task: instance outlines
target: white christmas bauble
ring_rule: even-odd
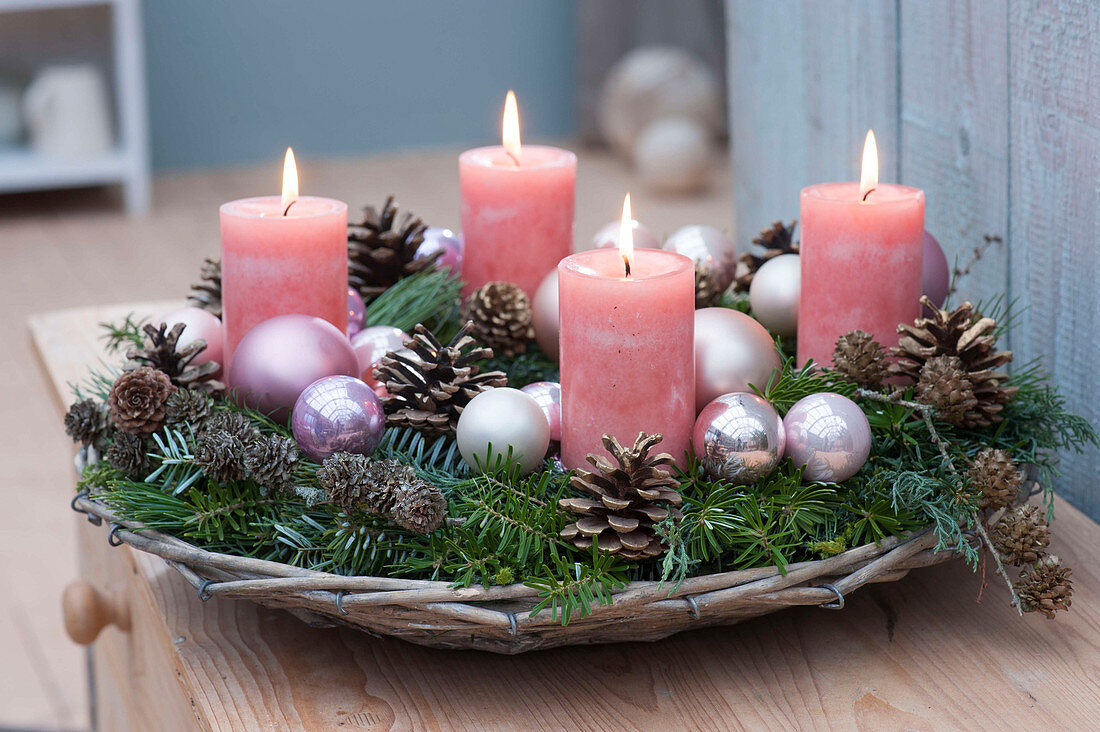
[[[735,245],[719,228],[705,225],[689,225],[676,230],[664,243],[663,248],[689,257],[698,264],[713,266],[719,266],[735,256]]]
[[[473,398],[464,408],[459,419],[456,432],[456,441],[462,457],[470,466],[483,471],[493,468],[509,454],[519,465],[523,474],[530,473],[542,464],[550,441],[550,426],[538,402],[530,395],[514,388],[502,387],[484,391]]]
[[[637,137],[633,153],[633,160],[639,176],[647,186],[659,191],[672,192],[689,192],[704,188],[709,181],[712,155],[711,143],[709,133],[695,121],[680,117],[670,117],[656,120],[645,128]]]
[[[617,248],[619,240],[621,223],[618,219],[603,226],[592,239],[589,249],[608,248]],[[633,244],[636,249],[661,249],[661,242],[658,236],[643,224],[632,218],[632,234]]]
[[[749,292],[749,300],[754,317],[771,332],[785,338],[791,338],[796,335],[797,329],[801,271],[799,254],[785,254],[773,258],[763,263],[754,275]]]
[[[606,141],[622,156],[630,156],[634,150],[637,137],[654,120],[671,116],[685,117],[697,123],[710,140],[722,131],[724,110],[719,80],[709,67],[693,54],[679,48],[651,46],[639,48],[627,54],[610,71],[601,90],[599,112],[600,129]]]

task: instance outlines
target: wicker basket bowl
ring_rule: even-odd
[[[933,551],[937,540],[930,530],[902,539],[891,537],[878,544],[867,544],[823,560],[791,564],[784,575],[774,566],[691,577],[676,585],[636,581],[615,591],[611,605],[595,605],[591,613],[563,625],[548,609],[530,614],[538,602],[537,591],[524,585],[454,588],[448,582],[365,576],[341,576],[263,560],[209,552],[178,539],[119,518],[104,504],[82,492],[73,499],[71,506],[95,524],[107,523],[109,544],[123,545],[164,558],[197,590],[201,599],[221,598],[244,599],[287,610],[313,626],[346,625],[375,635],[396,637],[424,646],[448,649],[474,649],[506,654],[570,645],[657,640],[685,630],[718,625],[729,625],[791,606],[814,606],[835,610],[843,609],[846,595],[868,583],[897,581],[913,568],[929,566],[954,558],[953,551]]]

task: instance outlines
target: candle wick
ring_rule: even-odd
[[[518,157],[509,150],[506,150],[506,154],[515,164],[518,168],[520,165]]]
[[[297,199],[293,199],[288,205],[284,211],[283,214],[284,217],[287,216],[289,210],[291,206],[295,203]]]
[[[630,278],[631,274],[631,268],[629,258],[624,255],[623,257],[625,268],[625,274],[626,278]]]
[[[870,194],[872,192],[877,189],[874,187],[872,187],[865,193],[862,199],[865,202]]]

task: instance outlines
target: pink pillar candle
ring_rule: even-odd
[[[503,280],[518,284],[531,298],[547,274],[572,251],[575,186],[577,159],[573,152],[553,147],[524,145],[516,159],[512,158],[503,146],[477,148],[464,152],[459,159],[461,199],[461,215],[465,249],[461,269],[465,295],[491,281]]]
[[[296,313],[321,317],[345,333],[347,326],[347,207],[344,202],[323,198],[302,196],[296,199],[284,216],[284,207],[278,195],[233,201],[220,206],[222,257],[223,320],[225,335],[224,356],[228,364],[238,343],[251,328],[272,317]]]
[[[665,437],[657,449],[671,454],[683,467],[695,416],[694,323],[694,264],[690,258],[670,251],[639,249],[632,256],[630,277],[625,276],[623,259],[618,250],[598,249],[572,255],[558,264],[562,430],[562,463],[568,468],[587,467],[587,454],[607,455],[600,438],[608,432],[625,445],[632,445],[640,432],[660,433]]]
[[[856,328],[872,334],[886,348],[898,343],[897,325],[913,321],[920,313],[924,216],[924,191],[895,184],[879,184],[861,201],[859,182],[818,184],[801,190],[801,287],[797,339],[797,359],[800,366],[811,359],[819,365],[830,366],[837,338]]]

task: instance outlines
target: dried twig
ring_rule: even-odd
[[[969,259],[964,266],[960,267],[957,263],[953,268],[951,280],[947,294],[945,298],[945,302],[949,300],[953,294],[957,291],[959,281],[963,278],[969,275],[972,269],[981,259],[988,248],[994,244],[999,244],[1004,241],[1000,235],[983,234],[983,241],[974,248]]]

